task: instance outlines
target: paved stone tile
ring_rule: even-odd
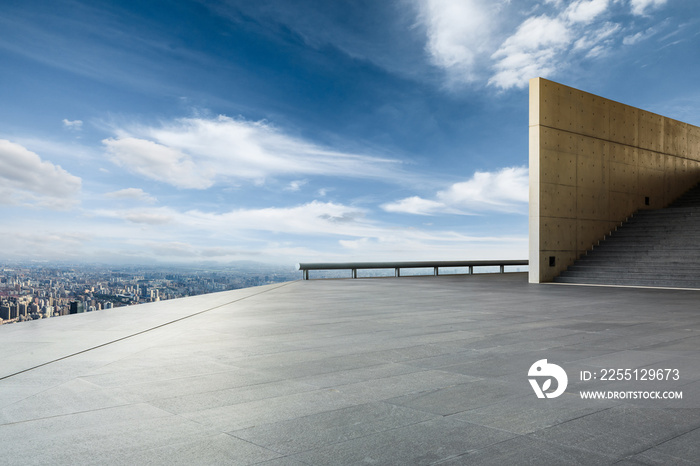
[[[208,409],[212,409],[295,394],[317,390],[319,388],[312,385],[291,380],[282,380],[272,382],[249,385],[221,390],[200,392],[188,395],[171,397],[167,397],[150,400],[148,403],[171,413],[178,414],[192,413]]]
[[[662,453],[653,448],[640,454],[632,456],[615,463],[616,465],[631,466],[665,466],[669,465],[680,466],[686,466],[697,465],[698,463],[697,457],[690,460],[680,458],[672,454]]]
[[[305,463],[298,460],[293,459],[289,457],[282,457],[280,458],[262,462],[256,464],[260,466],[308,466],[308,463]]]
[[[230,434],[284,454],[297,453],[330,445],[392,429],[425,421],[438,416],[407,408],[379,402],[376,402],[317,414],[271,424],[266,424],[232,432]]]
[[[422,371],[424,369],[410,365],[395,363],[383,364],[360,368],[333,372],[319,375],[300,378],[296,380],[319,388],[327,388],[336,387],[372,380],[376,380],[399,375]]]
[[[203,393],[237,387],[253,385],[281,380],[282,378],[269,373],[257,372],[246,369],[233,369],[225,372],[195,376],[162,379],[156,378],[150,382],[119,386],[119,392],[121,396],[134,402],[149,401],[167,397],[182,396],[199,393]],[[96,383],[92,377],[85,377],[86,382]]]
[[[248,465],[264,463],[268,460],[280,458],[282,455],[270,450],[232,436],[224,434],[218,434],[213,436],[191,440],[180,443],[175,443],[160,447],[126,454],[119,460],[119,464],[129,465],[160,464],[191,466],[192,465],[221,465],[225,464]]]
[[[475,380],[474,378],[442,371],[426,370],[428,371],[413,372],[405,374],[343,385],[336,388],[339,392],[365,403],[371,401],[385,400],[406,394],[418,393],[451,386]]]
[[[469,452],[459,456],[437,463],[441,465],[481,465],[486,466],[491,465],[495,466],[510,465],[530,465],[534,466],[547,465],[586,465],[595,466],[607,464],[612,464],[616,457],[603,455],[598,452],[584,450],[556,445],[526,436],[520,436],[515,438]]]
[[[508,383],[491,380],[475,380],[470,382],[393,398],[385,399],[386,402],[445,416],[496,403],[504,403],[510,398],[521,394],[519,390]]]
[[[5,424],[89,411],[131,404],[124,398],[115,393],[106,392],[99,387],[78,379],[72,379],[65,383],[29,396],[25,392],[25,397],[0,409],[0,424]]]
[[[498,398],[492,402],[483,406],[457,413],[453,417],[468,422],[520,434],[527,434],[564,423],[617,405],[617,402],[606,400],[587,400],[584,404],[576,392],[576,394],[565,393],[556,399],[539,399],[529,394],[517,398],[503,399]]]
[[[116,365],[103,366],[98,370],[93,370],[90,375],[85,375],[83,379],[93,384],[107,388],[150,383],[156,381],[170,380],[193,377],[199,377],[230,372],[237,372],[242,373],[246,371],[237,368],[211,361],[190,361],[175,363],[171,361],[161,361],[161,365],[151,365],[141,368],[129,368],[132,358],[127,361],[121,360],[121,367]]]
[[[309,361],[289,362],[279,367],[254,367],[258,370],[264,370],[279,377],[290,378],[299,378],[363,368],[368,368],[373,366],[384,365],[384,361],[364,354],[348,354],[350,355],[333,356]]]
[[[481,353],[479,357],[475,357],[461,364],[440,367],[440,370],[462,374],[472,377],[483,378],[496,378],[503,377],[507,378],[514,377],[527,385],[526,374],[530,367],[538,359],[533,359],[533,352],[521,352],[523,353],[508,354]]]
[[[312,464],[400,464],[423,465],[432,464],[448,458],[457,456],[477,448],[504,441],[514,436],[505,432],[473,425],[460,421],[442,418],[382,432],[322,448],[301,453],[290,457]]]
[[[639,456],[647,458],[657,458],[660,456],[666,456],[676,458],[690,462],[696,462],[700,461],[700,427],[671,439],[656,446],[650,450]]]
[[[535,432],[531,435],[539,439],[564,445],[602,453],[607,455],[627,457],[644,451],[689,431],[700,427],[700,410],[663,410],[627,405],[620,405]]]
[[[0,425],[0,435],[3,439],[3,464],[82,464],[106,462],[108,458],[118,459],[134,451],[160,447],[203,437],[212,434],[197,424],[147,405],[131,405],[39,419],[20,423]]]
[[[656,352],[632,350],[630,351],[620,351],[596,357],[580,360],[579,362],[586,365],[599,369],[611,368],[615,369],[622,368],[628,368],[633,369],[648,366],[658,362],[668,360],[668,355]]]
[[[354,351],[363,352],[366,356],[371,357],[384,362],[403,362],[440,355],[449,354],[451,350],[441,345],[435,344],[414,345],[408,346],[398,345],[395,341],[386,340],[383,344],[386,349],[378,350],[373,346],[370,348],[361,346],[354,348]],[[404,340],[402,343],[407,344]]]
[[[336,390],[325,389],[288,395],[207,409],[181,414],[185,417],[203,425],[225,432],[246,428],[261,424],[277,422],[295,418],[348,407],[358,404],[356,400],[342,394]]]

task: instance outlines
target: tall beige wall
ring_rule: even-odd
[[[540,78],[530,80],[529,149],[530,214],[529,219],[529,280],[533,283],[550,281],[638,209],[654,209],[664,207],[700,180],[700,128]],[[549,265],[552,257],[555,265]]]

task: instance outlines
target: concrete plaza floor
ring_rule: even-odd
[[[328,464],[485,464],[698,464],[700,449],[700,291],[527,284],[525,273],[488,275],[299,281],[0,327],[0,464],[265,464],[269,465]],[[559,397],[538,399],[528,379],[534,378],[541,388],[547,379],[527,376],[531,366],[542,358],[565,369],[568,378],[567,390]],[[581,399],[584,389],[620,393],[682,392],[682,399]],[[678,369],[678,380],[665,380],[638,380],[651,369]],[[630,369],[632,380],[600,380],[609,369]],[[597,377],[581,381],[581,370]]]

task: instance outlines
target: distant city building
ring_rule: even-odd
[[[0,319],[5,320],[10,320],[11,318],[11,311],[9,305],[4,305],[0,306]]]
[[[74,301],[70,303],[70,314],[76,314],[85,312],[85,308],[83,303]]]

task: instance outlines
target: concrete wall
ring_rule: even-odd
[[[550,281],[638,209],[654,209],[664,207],[700,180],[700,128],[540,78],[530,80],[529,153],[530,222],[529,227],[529,280],[533,283]]]

